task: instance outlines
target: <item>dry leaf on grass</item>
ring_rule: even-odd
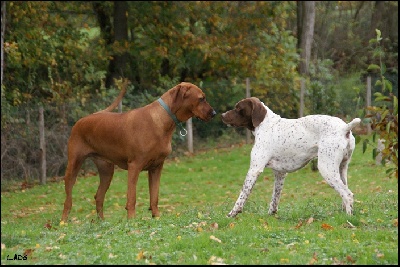
[[[320,226],[325,230],[331,230],[334,228],[328,224],[324,223]]]
[[[222,243],[222,241],[214,236],[212,235],[211,234],[210,239],[216,241],[220,243]]]

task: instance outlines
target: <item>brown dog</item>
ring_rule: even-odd
[[[110,185],[114,171],[114,164],[123,169],[128,170],[128,184],[126,209],[128,218],[135,217],[136,193],[136,186],[139,174],[143,170],[148,170],[148,175],[150,198],[150,207],[153,217],[161,216],[158,209],[158,201],[160,177],[164,161],[171,151],[171,141],[176,125],[172,117],[159,101],[155,101],[143,107],[123,113],[116,113],[108,112],[116,107],[126,91],[122,90],[119,96],[107,109],[87,116],[79,120],[72,129],[68,144],[68,163],[64,180],[66,196],[62,218],[63,222],[67,220],[72,204],[72,189],[77,177],[78,172],[83,162],[87,157],[91,157],[98,168],[100,179],[100,183],[95,196],[97,215],[104,220],[103,211],[103,205],[106,192]],[[204,121],[209,121],[216,113],[206,100],[205,95],[200,88],[190,83],[183,82],[164,93],[161,97],[162,100],[179,121],[183,122],[194,116]]]

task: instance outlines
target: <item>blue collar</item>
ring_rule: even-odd
[[[174,121],[177,126],[181,129],[180,131],[180,135],[182,136],[186,136],[187,134],[187,130],[183,127],[181,121],[180,123],[176,116],[176,115],[172,113],[170,109],[166,104],[160,97],[157,101],[159,102],[162,107],[166,110],[169,115]],[[183,131],[184,133],[181,132]]]

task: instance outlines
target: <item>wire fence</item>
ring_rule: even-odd
[[[1,180],[2,184],[9,181],[22,181],[26,183],[36,183],[39,179],[41,172],[43,152],[40,145],[40,134],[39,105],[25,104],[16,107],[11,107],[2,117],[12,118],[2,122],[1,141]],[[92,113],[107,107],[110,103],[109,99],[105,99],[98,97],[94,97],[85,104],[79,103],[64,103],[43,105],[44,114],[44,130],[46,170],[45,175],[49,181],[62,179],[67,165],[67,144],[71,129],[78,119]],[[223,111],[219,111],[216,117],[209,122],[205,122],[192,118],[193,138],[193,144],[188,143],[188,136],[181,137],[178,126],[173,136],[172,141],[172,152],[168,157],[169,159],[194,153],[207,149],[228,147],[236,144],[251,143],[254,137],[244,128],[231,128],[222,123],[220,115]],[[94,164],[90,160],[86,160],[82,166],[80,175],[97,171]],[[285,117],[272,103],[266,103],[273,110]],[[243,99],[251,94],[245,90],[247,85],[243,84]],[[279,97],[279,92],[274,92],[275,96]],[[247,89],[252,86],[248,84]],[[297,95],[297,99],[301,98]]]
[[[13,108],[9,112],[8,116],[14,119],[5,123],[2,122],[1,141],[1,178],[2,184],[6,181],[23,181],[27,183],[35,182],[39,179],[42,162],[41,156],[43,152],[40,145],[40,134],[39,105],[34,106],[26,104]],[[76,105],[72,104],[60,104],[62,105],[44,106],[44,136],[46,152],[46,178],[57,180],[63,178],[67,163],[67,146],[68,140],[72,127],[76,121]],[[220,121],[220,117],[216,116],[213,123],[213,127],[207,127],[207,123],[194,118],[192,119],[193,139],[193,151],[189,151],[189,147],[187,136],[183,137],[179,134],[179,128],[177,127],[172,139],[172,151],[168,158],[172,158],[198,152],[211,146],[216,147],[227,147],[234,143],[238,143],[243,142],[246,137],[244,129],[237,129],[229,128]],[[90,160],[86,160],[82,167],[80,175],[85,175],[85,173],[96,171],[95,166]],[[96,99],[98,106],[103,101],[100,99]],[[104,108],[110,103],[104,103]],[[91,113],[95,111],[89,111],[87,115]]]

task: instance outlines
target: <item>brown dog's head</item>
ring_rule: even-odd
[[[191,83],[186,82],[182,82],[171,89],[166,93],[169,99],[165,99],[170,103],[171,112],[175,114],[179,121],[183,122],[194,116],[204,121],[209,121],[216,115],[215,111],[206,100],[205,95],[201,89],[195,85]],[[164,99],[164,95],[162,98]]]
[[[267,113],[266,109],[259,99],[255,97],[249,97],[251,98],[246,98],[240,101],[236,104],[235,108],[222,114],[222,121],[229,126],[238,127],[245,127],[252,131],[263,121]]]

